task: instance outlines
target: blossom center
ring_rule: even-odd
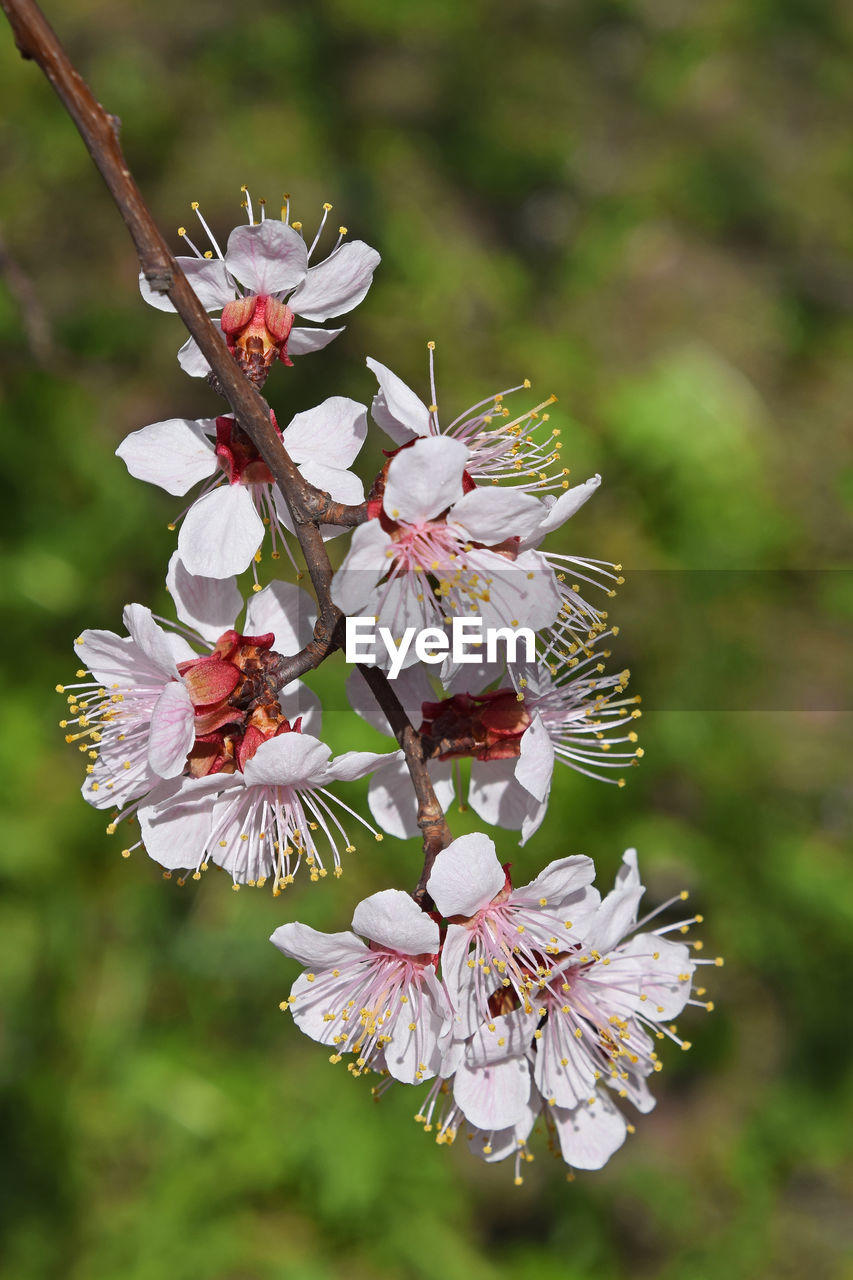
[[[517,757],[520,753],[522,736],[531,723],[530,715],[512,688],[478,695],[462,693],[435,703],[425,702],[422,707],[423,721],[420,730],[428,754],[443,760],[470,756],[482,761]]]
[[[228,347],[249,378],[259,386],[263,384],[273,361],[277,356],[287,365],[293,364],[287,353],[287,342],[295,316],[287,306],[268,295],[249,295],[228,302],[222,310],[221,325]]]

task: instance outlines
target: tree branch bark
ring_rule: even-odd
[[[35,0],[0,0],[22,57],[37,62],[73,120],[132,237],[142,271],[152,288],[167,295],[210,365],[237,420],[255,444],[273,476],[290,511],[318,603],[319,616],[314,639],[294,661],[294,677],[319,665],[340,643],[341,613],[331,600],[332,569],[320,531],[320,523],[358,524],[367,518],[366,504],[352,507],[336,503],[304,480],[272,425],[270,407],[232,357],[163,238],[131,174],[119,142],[119,121],[102,107],[73,65]],[[419,739],[384,674],[375,667],[360,668],[403,749],[418,801],[418,821],[423,833],[425,862],[417,897],[423,902],[428,867],[451,836],[433,789]]]

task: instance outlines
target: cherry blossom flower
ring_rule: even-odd
[[[285,532],[293,530],[290,514],[272,476],[253,443],[231,415],[211,420],[172,419],[148,425],[128,435],[116,451],[132,475],[180,496],[200,481],[208,482],[184,515],[177,546],[183,563],[194,576],[225,578],[241,573],[254,562],[269,524],[273,557],[277,559]],[[355,401],[336,395],[314,408],[296,415],[280,435],[290,455],[308,482],[328,492],[335,501],[358,504],[365,497],[360,479],[348,469],[362,446],[367,431],[366,409]],[[334,537],[341,530],[324,525],[324,538]]]
[[[507,869],[498,862],[493,841],[483,833],[475,833],[454,839],[436,858],[426,887],[438,911],[450,921],[442,951],[442,975],[455,1009],[454,1039],[465,1039],[491,1017],[490,999],[499,991],[511,990],[526,1013],[532,1012],[531,995],[547,968],[545,959],[566,943],[598,903],[598,893],[590,887],[595,874],[592,860],[580,855],[552,861],[531,883],[514,889]]]
[[[244,604],[234,582],[194,578],[173,555],[167,581],[186,635],[162,627],[149,609],[134,603],[124,610],[126,638],[107,631],[86,630],[78,639],[74,649],[85,664],[74,685],[60,686],[68,695],[71,718],[63,722],[69,741],[77,741],[89,758],[83,796],[97,808],[117,807],[119,820],[132,814],[135,801],[166,780],[189,770],[207,772],[226,737],[243,734],[252,715],[264,724],[274,703],[275,714],[315,718],[313,695],[295,680],[280,692],[276,678],[284,656],[298,651],[310,636],[314,617],[310,599],[298,586],[275,582],[249,600],[244,626],[257,634],[240,634],[233,625]]]
[[[429,343],[431,404],[427,406],[393,371],[370,357],[366,362],[377,378],[379,390],[373,401],[371,411],[376,424],[400,447],[418,438],[441,435],[460,441],[469,451],[468,472],[476,484],[509,482],[513,487],[542,493],[556,489],[560,498],[548,496],[548,506],[559,500],[561,507],[556,519],[560,524],[590,497],[601,482],[598,474],[581,485],[570,488],[568,468],[562,466],[560,430],[550,427],[548,409],[557,399],[553,396],[514,417],[504,402],[506,398],[530,387],[529,381],[496,394],[476,404],[443,427],[440,422],[436,394],[434,363],[434,343]]]
[[[291,884],[302,862],[306,862],[312,882],[327,875],[316,832],[330,849],[335,876],[341,875],[341,851],[353,852],[355,848],[339,816],[342,812],[374,834],[372,826],[330,790],[331,783],[362,778],[386,758],[383,754],[353,750],[331,760],[331,750],[324,742],[283,720],[267,730],[253,726],[242,737],[232,758],[216,758],[215,767],[203,776],[186,776],[164,783],[147,795],[137,810],[143,844],[149,856],[169,870],[192,872],[196,878],[212,862],[230,873],[234,884],[262,885],[271,877],[274,893]]]
[[[355,908],[351,932],[325,934],[299,923],[284,924],[274,931],[271,940],[282,953],[310,969],[296,980],[286,1003],[298,1027],[311,1038],[335,1048],[330,1061],[339,1062],[344,1052],[357,1055],[349,1069],[355,1076],[372,1069],[386,1071],[396,1080],[411,1084],[435,1076],[442,1062],[442,1041],[452,1012],[435,971],[440,939],[438,925],[405,892],[389,888],[365,899]]]
[[[301,222],[290,223],[289,199],[282,209],[282,220],[267,219],[262,202],[259,222],[255,222],[251,199],[246,191],[247,224],[231,230],[224,253],[194,201],[192,207],[212,248],[201,252],[182,228],[178,229],[194,255],[176,258],[198,298],[209,312],[221,311],[219,323],[228,346],[252,380],[261,385],[276,357],[290,365],[293,357],[322,349],[344,330],[293,327],[296,317],[318,322],[349,312],[366,297],[380,255],[362,241],[343,242],[347,229],[341,226],[335,247],[323,261],[310,265],[332,205],[325,205],[321,224],[310,246],[304,241]],[[210,367],[193,338],[189,338],[177,355],[182,368],[192,376],[206,376]],[[166,294],[155,291],[140,274],[140,288],[144,299],[159,310],[175,311]]]
[[[332,583],[332,597],[345,614],[371,613],[397,637],[409,626],[419,629],[443,626],[453,614],[482,616],[484,627],[519,626],[521,619],[534,630],[554,623],[561,605],[556,578],[538,551],[519,551],[519,540],[539,529],[546,516],[544,505],[530,494],[504,489],[476,488],[466,473],[469,452],[463,444],[447,437],[429,437],[401,450],[388,464],[383,494],[368,505],[372,518],[354,530],[349,550]],[[411,650],[405,661],[415,661]]]

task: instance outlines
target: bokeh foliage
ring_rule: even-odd
[[[276,371],[267,389],[282,419],[330,394],[372,395],[366,352],[424,388],[426,339],[437,341],[441,405],[455,410],[525,376],[561,397],[554,413],[575,478],[601,470],[606,484],[563,536],[565,550],[622,561],[647,651],[681,660],[706,570],[764,570],[763,625],[744,628],[742,670],[786,673],[773,704],[732,712],[725,701],[726,663],[703,685],[711,651],[692,669],[704,693],[686,709],[662,700],[641,722],[645,759],[622,791],[561,773],[546,826],[523,851],[503,832],[497,846],[524,880],[555,855],[591,853],[606,884],[626,844],[637,844],[652,899],[688,885],[705,920],[706,952],[728,960],[708,981],[718,1010],[684,1019],[694,1051],[667,1059],[657,1108],[606,1170],[569,1184],[543,1151],[517,1191],[506,1168],[486,1169],[463,1148],[439,1149],[412,1122],[414,1091],[394,1092],[378,1104],[276,1010],[295,972],[265,941],[285,917],[343,929],[358,898],[380,887],[415,883],[418,847],[363,839],[340,884],[297,885],[285,899],[230,887],[222,874],[180,889],[139,853],[126,863],[77,794],[81,761],[61,742],[52,687],[75,669],[69,641],[84,626],[116,627],[125,600],[160,603],[175,502],[130,480],[111,454],[124,433],[159,417],[212,413],[213,395],[175,365],[181,325],[140,304],[129,241],[74,131],[36,70],[0,40],[3,280],[0,290],[5,476],[1,592],[6,615],[0,981],[4,996],[4,1276],[12,1280],[338,1280],[654,1277],[658,1280],[831,1280],[850,1275],[850,934],[850,687],[809,711],[853,610],[847,566],[853,489],[849,408],[853,391],[852,11],[840,0],[579,0],[257,2],[245,11],[219,0],[183,4],[55,0],[48,12],[103,102],[122,119],[126,153],[160,223],[188,222],[192,198],[222,232],[236,222],[241,182],[275,205],[286,187],[308,227],[322,202],[384,254],[373,291],[333,348]],[[642,570],[687,571],[694,602],[643,614]],[[336,749],[374,740],[343,715],[340,669],[313,680],[333,706],[326,725]],[[793,642],[787,614],[803,604],[779,569],[838,571],[809,579],[809,642]],[[666,674],[639,650],[631,652],[636,690],[666,688]],[[745,609],[720,594],[713,616],[736,643]],[[471,814],[451,815],[455,832],[473,829]]]

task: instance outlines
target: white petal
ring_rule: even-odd
[[[617,1149],[623,1144],[627,1131],[627,1125],[622,1115],[604,1095],[597,1093],[592,1105],[585,1103],[570,1111],[559,1107],[550,1108],[550,1113],[556,1126],[561,1149],[565,1162],[574,1168],[594,1170],[602,1168]]]
[[[296,415],[283,432],[283,443],[296,465],[312,460],[345,470],[355,459],[366,437],[367,429],[367,410],[359,403],[344,396],[332,396],[314,408]]]
[[[292,732],[264,741],[244,766],[244,777],[247,786],[311,785],[316,777],[323,775],[331,750],[326,744],[310,735]]]
[[[178,551],[187,570],[195,576],[225,578],[241,573],[251,564],[254,555],[263,540],[265,527],[255,508],[248,488],[240,484],[230,485],[225,484],[195,502],[183,520],[178,539]]]
[[[332,329],[293,327],[290,332],[287,342],[287,351],[290,356],[299,356],[323,349],[345,330],[342,328]]]
[[[94,678],[109,689],[115,685],[133,685],[143,682],[148,683],[153,676],[155,683],[164,676],[159,668],[153,667],[144,654],[140,651],[131,637],[123,638],[107,630],[86,629],[74,644],[75,652],[83,664],[92,674]]]
[[[652,1020],[670,1021],[681,1013],[690,995],[691,980],[680,981],[680,976],[686,974],[692,976],[695,967],[688,946],[682,943],[676,943],[652,933],[643,933],[633,937],[620,946],[614,954],[612,967],[621,962],[623,957],[636,959],[640,967],[642,991],[649,997],[642,1007],[643,1013]]]
[[[329,762],[323,781],[330,780],[351,781],[362,777],[384,764],[391,758],[402,758],[402,752],[380,753],[365,751],[349,751],[342,754]]]
[[[527,815],[538,806],[530,793],[516,781],[514,774],[517,761],[511,759],[485,762],[472,760],[468,800],[471,807],[485,822],[513,830],[520,830]]]
[[[173,419],[152,424],[129,434],[116,450],[116,455],[122,459],[131,475],[144,481],[155,484],[174,495],[183,495],[195,484],[214,473],[218,467],[210,435],[212,420]]]
[[[355,473],[313,460],[308,460],[300,465],[300,471],[305,480],[319,489],[326,491],[333,501],[353,505],[362,503],[365,497],[363,483]],[[346,531],[345,527],[321,523],[320,528],[324,541],[339,536]]]
[[[193,256],[178,256],[176,260],[205,309],[209,311],[219,309],[236,294],[233,285],[229,280],[223,264],[219,259],[200,259]],[[174,312],[175,308],[165,293],[156,292],[150,285],[142,272],[139,277],[140,291],[144,300],[157,309],[168,312]]]
[[[550,789],[554,763],[554,747],[542,720],[541,715],[537,712],[521,738],[520,753],[515,770],[515,779],[541,804],[547,800]]]
[[[553,861],[546,866],[533,881],[514,892],[526,899],[536,899],[545,898],[547,907],[561,913],[568,904],[587,903],[588,889],[595,877],[595,866],[591,858],[583,855],[575,855]]]
[[[397,1016],[393,1021],[392,1042],[385,1046],[383,1055],[384,1063],[393,1078],[403,1083],[411,1084],[432,1078],[440,1068],[442,1056],[441,1039],[446,1028],[448,1011],[440,1001],[441,994],[439,990],[432,1000],[421,1000],[416,1019],[411,1023],[415,1011],[409,1012],[411,1005],[399,1006]]]
[[[437,855],[426,887],[443,917],[461,916],[469,917],[490,902],[505,885],[505,873],[496,855],[494,842],[483,833],[473,833],[459,837]]]
[[[503,542],[508,536],[525,538],[538,529],[546,512],[541,502],[533,495],[517,490],[494,487],[479,487],[467,493],[456,502],[448,517],[448,524],[461,530],[463,537],[490,545]]]
[[[357,615],[370,596],[374,587],[387,570],[388,564],[386,553],[391,544],[388,536],[383,530],[378,519],[371,519],[354,530],[347,555],[334,576],[331,588],[332,599],[345,615]]]
[[[371,779],[368,790],[368,804],[372,815],[380,827],[389,834],[401,839],[412,838],[420,834],[417,822],[417,800],[412,786],[411,777],[404,760],[396,754],[386,758],[390,762],[377,769]],[[428,761],[428,769],[437,800],[445,812],[454,799],[455,791],[452,773],[452,762]]]
[[[294,959],[310,969],[334,968],[342,961],[357,960],[366,957],[368,950],[362,941],[349,931],[330,934],[324,933],[298,922],[292,922],[278,927],[271,936],[270,940],[284,955]]]
[[[175,551],[170,559],[166,580],[166,586],[174,602],[178,618],[212,645],[226,631],[234,627],[236,619],[243,606],[242,596],[233,578],[209,578],[191,574],[181,560],[179,552]]]
[[[466,1060],[470,1065],[480,1067],[499,1062],[510,1057],[526,1057],[534,1044],[534,1036],[539,1020],[539,1013],[535,1009],[528,1013],[521,1009],[493,1018],[489,1023],[479,1026],[469,1041],[466,1052]]]
[[[617,875],[614,889],[603,899],[589,928],[588,944],[605,955],[613,949],[636,921],[638,905],[645,889],[640,881],[635,850],[629,848],[623,856],[623,864]]]
[[[229,236],[226,252],[226,263],[228,270],[249,292],[260,295],[278,293],[291,289],[304,278],[307,268],[307,251],[304,240],[292,227],[278,220],[268,219],[256,226],[243,225],[234,229]]]
[[[423,719],[423,702],[435,700],[435,693],[430,685],[423,666],[417,665],[400,672],[394,683],[394,692],[415,728],[419,728]],[[389,735],[392,731],[386,716],[359,669],[354,667],[347,680],[345,689],[350,707],[381,733]]]
[[[537,531],[537,541],[563,524],[580,509],[601,484],[601,476],[597,474],[586,481],[567,490],[549,505],[546,497],[545,502],[548,510]]]
[[[123,620],[128,631],[139,648],[154,666],[167,678],[178,678],[178,673],[169,636],[154,620],[150,610],[138,604],[128,604],[123,611]]]
[[[301,732],[318,738],[321,731],[322,721],[322,706],[318,695],[299,679],[289,682],[279,693],[279,704],[282,712],[292,725],[300,716],[302,720]]]
[[[310,268],[303,282],[288,299],[288,305],[298,316],[311,320],[320,321],[349,312],[364,298],[370,287],[374,271],[380,260],[380,254],[360,240],[344,244],[318,265]]]
[[[547,800],[538,804],[534,803],[525,815],[521,827],[519,845],[524,846],[527,842],[538,830],[545,818],[547,811]]]
[[[522,1119],[529,1099],[532,1081],[529,1062],[524,1058],[514,1057],[485,1066],[473,1067],[463,1063],[456,1071],[453,1090],[454,1099],[469,1122],[483,1129],[501,1129],[515,1125]]]
[[[316,605],[306,591],[296,585],[277,579],[259,592],[252,595],[247,606],[243,634],[257,636],[272,632],[275,637],[273,648],[275,652],[288,656],[295,654],[307,645],[312,638],[316,617]]]
[[[435,954],[439,949],[439,927],[403,890],[386,889],[372,895],[360,902],[353,913],[352,931],[389,949],[408,955]]]
[[[177,358],[180,366],[188,375],[195,377],[205,377],[210,371],[210,366],[194,338],[190,336],[179,350]],[[220,321],[216,319],[211,322],[221,335]]]
[[[372,402],[371,413],[378,426],[398,444],[403,444],[416,437],[431,435],[430,415],[427,407],[407,385],[387,367],[368,356],[366,363],[374,373],[379,383],[379,391]]]
[[[200,779],[178,779],[165,782],[150,795],[144,805],[140,806],[137,815],[140,825],[143,843],[149,856],[163,866],[172,869],[190,869],[199,865],[211,827],[214,801],[220,789],[229,784],[222,774]]]
[[[148,762],[153,771],[163,778],[172,778],[181,774],[195,739],[194,722],[194,709],[187,689],[182,681],[171,681],[166,685],[155,706],[152,715],[148,747]]]
[[[431,519],[457,502],[462,497],[462,476],[468,461],[468,449],[458,441],[440,436],[417,440],[411,447],[403,450],[393,458],[389,466],[383,504],[385,511],[392,519],[415,523]]]

